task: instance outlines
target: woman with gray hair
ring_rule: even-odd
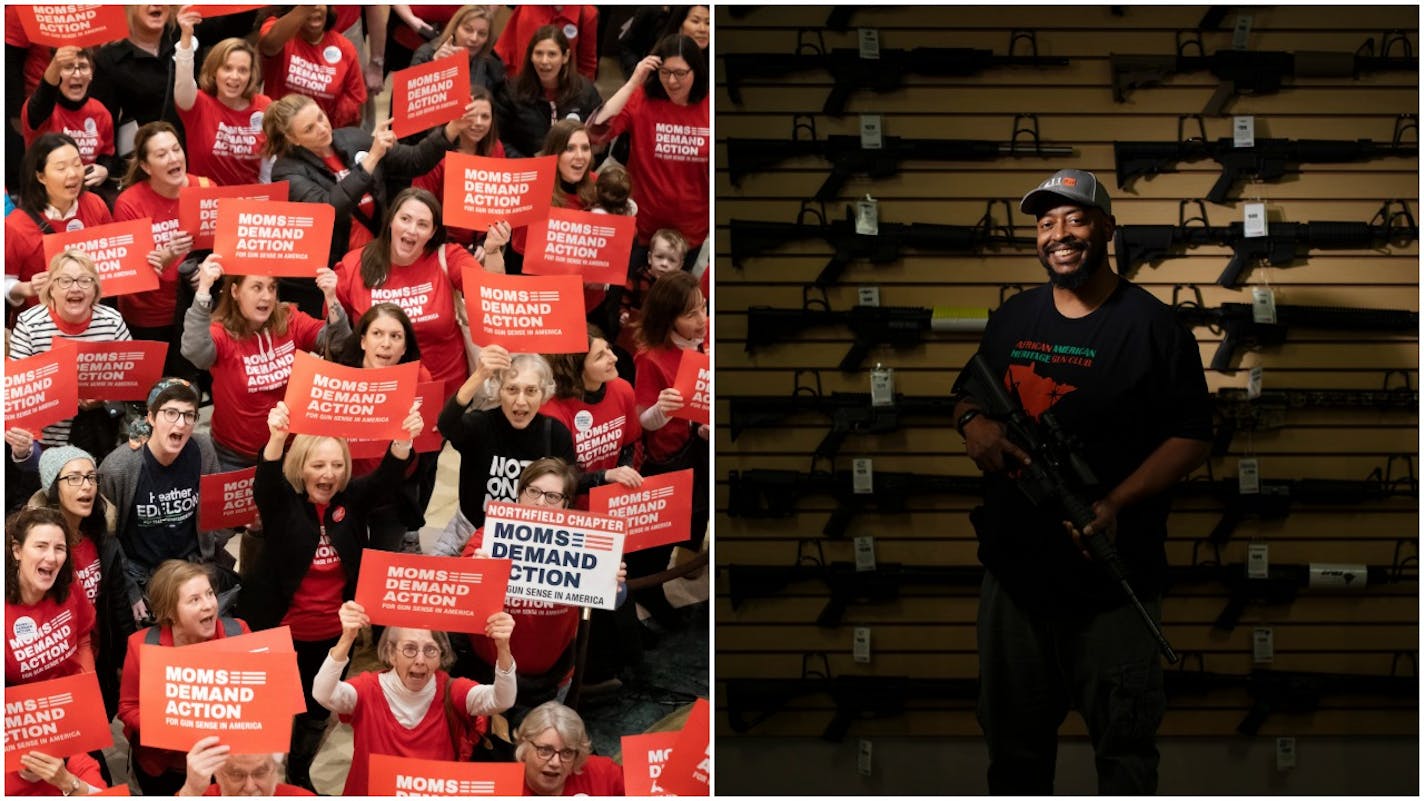
[[[621,767],[610,758],[591,754],[591,742],[581,717],[573,709],[551,700],[537,707],[526,716],[515,733],[515,759],[525,765],[524,795],[545,796],[621,796],[626,795]]]
[[[574,465],[577,461],[569,430],[560,422],[537,411],[554,392],[553,373],[547,361],[539,354],[517,354],[511,357],[503,347],[493,344],[484,346],[476,369],[446,404],[438,419],[438,430],[461,455],[459,482],[460,507],[432,551],[432,555],[457,556],[474,530],[483,526],[485,506],[491,501],[518,502],[517,483],[521,472],[531,461],[551,455]],[[470,409],[479,388],[492,378],[495,382],[498,407],[489,409]]]
[[[353,745],[350,770],[342,795],[369,795],[368,772],[371,755],[376,754],[445,761],[468,759],[476,741],[488,727],[486,716],[509,709],[517,694],[516,668],[509,644],[516,622],[503,610],[488,616],[484,634],[494,641],[499,652],[493,684],[481,685],[469,679],[451,677],[447,671],[454,658],[448,636],[443,632],[393,626],[386,627],[377,643],[377,656],[386,670],[361,673],[348,682],[339,680],[349,661],[350,650],[361,630],[371,623],[362,605],[350,600],[338,609],[342,634],[327,656],[312,686],[317,701],[352,725]]]

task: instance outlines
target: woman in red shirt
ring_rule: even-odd
[[[593,159],[591,141],[584,125],[576,120],[566,119],[553,123],[537,156],[558,156],[556,177],[551,206],[582,211],[592,209],[597,203],[596,175],[591,169]],[[513,230],[510,249],[505,262],[507,273],[522,274],[522,266],[527,243],[527,225]],[[598,303],[589,304],[589,290],[585,288],[586,309],[592,310]]]
[[[79,230],[112,222],[109,209],[99,197],[85,190],[85,168],[77,143],[67,135],[48,132],[39,136],[26,151],[20,165],[17,209],[5,218],[5,256],[4,287],[5,297],[10,307],[35,306],[48,279],[42,242],[44,234]]]
[[[183,647],[250,633],[247,623],[234,618],[220,617],[218,600],[208,568],[199,564],[175,559],[163,562],[149,579],[148,590],[156,625],[136,632],[129,637],[123,672],[118,716],[133,752],[133,776],[144,795],[174,795],[186,780],[186,753],[143,746],[140,725],[140,694],[141,656],[144,645]]]
[[[471,127],[461,133],[453,152],[495,158],[505,158],[505,152],[499,136],[493,113],[493,99],[488,89],[474,85],[471,89],[472,102],[471,115]],[[432,171],[415,179],[412,186],[428,191],[437,198],[444,197],[445,169],[445,158],[440,161]],[[467,248],[474,249],[478,235],[473,229],[447,227],[449,240]]]
[[[635,397],[644,433],[645,459],[641,470],[646,477],[688,468],[693,469],[694,486],[689,548],[700,548],[708,520],[709,426],[670,416],[689,402],[673,385],[684,351],[702,349],[707,331],[706,303],[695,278],[688,272],[676,272],[658,279],[650,288],[643,307],[643,317],[635,336],[639,349],[635,356]],[[636,552],[627,556],[632,576],[646,576],[666,567],[672,544]],[[666,625],[673,621],[672,610],[660,585],[638,593],[635,598]]]
[[[53,508],[32,508],[14,514],[6,522],[5,638],[5,686],[12,686],[96,671],[91,638],[96,616],[94,607],[75,583],[76,574],[69,556],[69,540],[64,516]]]
[[[316,283],[325,297],[328,310],[325,324],[290,305],[278,302],[277,279],[265,276],[234,276],[222,284],[216,310],[211,310],[211,289],[222,275],[221,256],[212,253],[199,265],[197,293],[185,316],[181,353],[197,367],[211,371],[214,414],[211,433],[221,466],[228,471],[252,466],[267,440],[266,410],[284,397],[296,350],[313,351],[350,335],[350,323],[335,294],[336,274],[327,267],[318,267]]]
[[[192,33],[201,18],[200,7],[188,7],[177,18],[182,33],[174,54],[174,104],[184,127],[189,161],[194,172],[211,178],[220,185],[239,185],[257,183],[262,172],[262,150],[265,140],[262,128],[264,114],[271,101],[270,96],[256,92],[262,82],[253,46],[243,39],[229,38],[217,43],[205,58],[198,79],[194,81],[194,58],[198,44]]]
[[[588,488],[614,482],[630,487],[642,486],[642,477],[634,465],[635,448],[642,435],[632,386],[617,374],[618,357],[596,327],[589,326],[587,353],[546,355],[553,372],[555,387],[554,397],[545,402],[539,411],[564,423],[573,436],[580,474],[579,493],[574,505],[580,509],[589,509]]]
[[[592,744],[582,720],[577,712],[561,703],[550,701],[532,710],[518,727],[514,739],[516,745],[515,759],[525,765],[524,796],[624,796],[625,792],[622,768],[609,757],[591,754]]]
[[[148,263],[158,275],[159,285],[155,290],[121,296],[118,300],[120,311],[134,339],[169,342],[163,375],[194,379],[198,372],[180,353],[180,330],[175,320],[180,278],[179,265],[192,249],[193,233],[179,229],[179,195],[183,189],[192,186],[210,186],[212,181],[188,173],[186,156],[176,131],[169,123],[159,121],[143,125],[134,136],[135,155],[122,182],[124,188],[114,207],[114,220],[119,221],[150,218],[155,248],[148,256]]]
[[[452,393],[469,377],[463,331],[458,325],[456,292],[462,292],[464,268],[500,270],[500,263],[492,262],[484,266],[459,245],[446,242],[439,200],[426,190],[408,187],[396,196],[375,240],[347,254],[337,266],[336,298],[352,318],[363,314],[377,303],[390,302],[400,306],[411,321],[426,364],[435,380],[444,382]],[[491,248],[508,232],[507,226],[497,225],[490,228]]]
[[[339,30],[333,30],[337,15],[331,5],[294,6],[263,22],[258,46],[263,57],[264,88],[269,95],[280,98],[295,93],[311,97],[323,110],[335,128],[360,125],[362,108],[367,98],[367,91],[358,55],[354,46]]]
[[[116,156],[113,120],[110,112],[89,93],[94,76],[93,51],[71,46],[64,46],[57,49],[44,72],[43,79],[34,93],[24,105],[21,114],[22,133],[27,147],[39,134],[52,131],[70,136],[78,145],[86,168],[85,185],[92,191],[98,192],[111,204],[115,195],[113,184],[108,181],[122,166]]]
[[[589,125],[598,146],[627,131],[631,138],[628,167],[633,179],[633,197],[638,206],[637,223],[638,244],[645,249],[656,230],[669,227],[682,233],[689,245],[683,268],[690,270],[709,231],[710,157],[713,143],[710,135],[709,80],[706,56],[693,39],[682,35],[663,37],[650,55],[640,62],[628,82],[610,97]],[[647,254],[634,251],[632,264],[642,264]]]

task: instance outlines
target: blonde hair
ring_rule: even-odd
[[[294,437],[283,463],[283,475],[295,491],[300,494],[306,490],[302,472],[303,468],[313,449],[324,442],[334,442],[338,445],[344,462],[343,473],[337,483],[336,492],[345,490],[351,477],[351,457],[348,443],[345,438],[304,434],[300,434]]]
[[[315,101],[308,96],[292,93],[271,103],[264,113],[262,128],[266,141],[262,150],[262,155],[279,157],[288,155],[294,146],[287,137],[287,132],[292,123],[292,119],[309,105],[314,105]]]
[[[53,280],[53,276],[65,262],[72,262],[78,265],[95,280],[95,294],[91,304],[91,309],[97,306],[102,296],[102,284],[97,266],[87,254],[80,250],[69,248],[55,255],[48,265],[48,272],[51,277],[49,284],[45,288],[45,305],[53,307],[56,302],[52,291],[59,285]]]
[[[494,28],[494,19],[489,5],[467,5],[460,8],[451,18],[437,40],[436,49],[443,44],[451,43],[458,28],[469,18],[481,18],[486,20],[488,27],[488,34],[478,54],[484,56],[489,54],[495,41]]]
[[[242,98],[251,101],[261,83],[260,64],[256,48],[244,39],[233,37],[221,41],[210,50],[202,65],[197,83],[201,90],[210,95],[216,95],[216,71],[225,64],[229,56],[234,52],[243,52],[248,54],[251,60],[251,68],[248,82],[243,91]]]

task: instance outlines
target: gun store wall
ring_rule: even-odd
[[[717,681],[718,791],[725,793],[984,793],[987,758],[975,712],[979,559],[970,520],[979,474],[955,428],[949,388],[976,349],[985,318],[1010,294],[1044,283],[1032,220],[1018,199],[1057,169],[1091,170],[1109,190],[1118,227],[1111,267],[1171,305],[1196,336],[1215,406],[1213,456],[1180,490],[1167,526],[1172,585],[1162,603],[1162,627],[1184,661],[1166,669],[1167,711],[1158,732],[1162,794],[1418,794],[1418,315],[1418,8],[1410,6],[1184,7],[721,7],[716,10],[717,266]],[[1062,727],[1058,792],[1096,791],[1087,729],[1075,712]]]

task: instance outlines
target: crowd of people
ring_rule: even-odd
[[[49,353],[57,340],[167,342],[163,374],[143,402],[82,398],[70,418],[34,431],[6,423],[6,634],[14,642],[63,619],[63,643],[33,665],[6,653],[6,687],[96,671],[107,715],[120,721],[132,755],[129,780],[146,795],[299,794],[312,791],[310,769],[334,713],[353,727],[354,753],[344,793],[366,794],[369,754],[458,761],[490,752],[491,714],[508,721],[507,752],[525,765],[525,793],[622,795],[622,771],[593,749],[579,713],[564,705],[577,672],[586,682],[613,677],[576,671],[580,608],[511,598],[478,635],[379,625],[372,634],[381,670],[347,676],[351,653],[372,621],[354,598],[363,549],[421,552],[420,530],[441,529],[430,554],[485,559],[484,508],[492,501],[587,510],[590,489],[609,483],[638,488],[648,476],[691,468],[697,493],[683,547],[701,549],[707,525],[709,428],[676,414],[691,402],[673,384],[683,352],[709,349],[710,19],[707,6],[640,8],[621,30],[601,27],[595,6],[275,6],[205,18],[202,6],[128,5],[128,37],[99,47],[46,47],[28,41],[16,7],[6,7],[7,101],[6,350],[9,360]],[[557,157],[551,207],[635,217],[636,233],[624,284],[585,284],[586,352],[537,354],[471,338],[461,298],[466,271],[519,275],[530,245],[529,226],[495,222],[482,232],[445,225],[441,200],[449,152],[504,158]],[[146,746],[138,715],[140,646],[179,647],[289,626],[306,701],[284,754],[235,754],[215,736],[199,739],[187,753]],[[451,447],[419,454],[412,444],[424,425],[417,403],[382,457],[354,456],[346,438],[292,433],[284,397],[298,350],[362,370],[417,362],[420,381],[444,386],[437,430]],[[186,190],[286,181],[287,200],[335,208],[331,246],[307,279],[234,274],[179,221]],[[629,593],[626,582],[666,571],[674,544],[629,553],[618,577],[618,611],[593,614],[593,660],[611,671],[640,659],[644,639],[688,624],[656,584]],[[472,98],[457,119],[399,140],[378,100],[405,66],[468,57]],[[154,289],[107,298],[95,256],[73,247],[45,260],[44,237],[139,218],[152,221]],[[90,794],[113,783],[102,752],[57,759],[36,750],[6,780],[6,794]],[[201,530],[198,511],[201,476],[253,467],[257,519],[239,529]],[[459,454],[458,508],[448,521],[429,514],[441,454]],[[604,98],[598,88],[599,55],[617,50],[624,83]],[[518,483],[489,480],[513,463]]]

